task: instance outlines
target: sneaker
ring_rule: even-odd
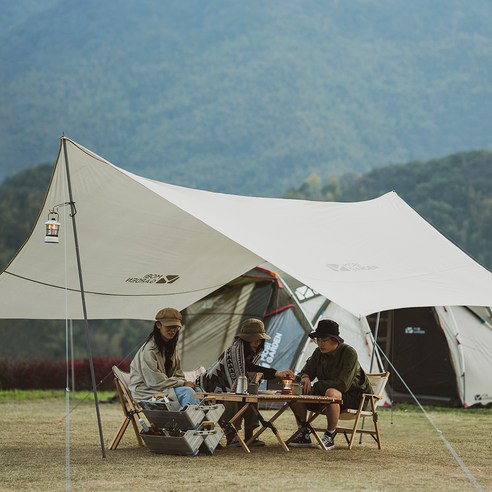
[[[228,438],[226,446],[227,448],[234,447],[240,447],[241,445],[241,444],[237,438],[237,436],[235,436],[231,439],[229,440]]]
[[[305,428],[301,428],[295,436],[288,444],[289,446],[298,447],[310,447],[312,444],[309,431]]]
[[[326,449],[332,449],[335,447],[334,440],[336,433],[336,432],[331,433],[327,432],[325,432],[322,438],[322,441]],[[322,446],[318,445],[319,449],[320,448]]]
[[[261,440],[256,438],[256,439],[249,444],[248,443],[248,447],[258,447],[265,446],[265,442]]]

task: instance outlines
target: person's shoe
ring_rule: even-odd
[[[336,433],[337,432],[329,433],[327,430],[322,437],[322,441],[326,449],[332,449],[335,447],[334,440]],[[318,445],[319,449],[320,448],[322,446]]]
[[[312,444],[309,431],[305,428],[301,428],[295,436],[288,444],[289,446],[298,447],[310,447]]]
[[[256,438],[256,439],[249,444],[248,443],[248,447],[258,447],[265,446],[265,442]]]
[[[228,437],[226,445],[227,448],[236,447],[240,447],[241,445],[241,444],[237,438],[236,434],[229,439]]]
[[[244,440],[246,443],[252,438],[255,429],[247,428],[246,427],[245,432]],[[257,438],[249,444],[247,444],[249,448],[250,447],[256,447],[265,446],[265,442],[262,441]]]

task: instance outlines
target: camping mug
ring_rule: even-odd
[[[292,385],[292,394],[295,395],[302,395],[303,393],[303,389],[302,384],[297,382],[293,382]]]
[[[248,393],[252,395],[254,395],[258,394],[258,383],[253,382],[248,384]]]

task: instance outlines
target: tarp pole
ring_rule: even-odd
[[[378,333],[380,321],[380,312],[378,312],[377,315],[375,329],[373,340],[373,348],[371,356],[370,364],[369,373],[372,373],[373,364],[376,350],[376,342],[378,338]]]
[[[376,350],[377,340],[379,328],[380,320],[380,312],[377,313],[376,321],[375,330],[373,338],[373,346],[370,363],[369,372],[370,373],[372,373],[373,366]],[[364,429],[365,418],[363,415],[361,425],[361,429]],[[359,444],[362,444],[363,433],[361,433],[359,439]]]
[[[71,364],[71,374],[72,388],[72,392],[75,393],[75,378],[74,361],[75,357],[74,353],[73,334],[73,321],[74,320],[70,319],[70,342]]]
[[[76,214],[75,203],[73,200],[70,175],[69,167],[68,154],[66,144],[66,138],[62,137],[63,146],[65,161],[67,176],[67,180],[69,196],[69,203],[71,207],[71,214],[74,238],[77,263],[80,287],[82,305],[85,324],[86,342],[89,360],[92,384],[98,424],[102,457],[106,459],[106,454],[103,435],[101,419],[98,400],[92,352],[90,341],[90,335],[85,296],[80,256],[78,239],[75,216]]]
[[[454,326],[456,331],[455,334],[455,340],[458,350],[460,356],[461,368],[461,372],[460,376],[462,381],[462,403],[465,408],[467,407],[466,398],[466,375],[465,360],[461,338],[458,325],[455,317],[453,311],[452,306],[449,306],[449,312]]]

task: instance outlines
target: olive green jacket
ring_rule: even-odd
[[[301,377],[307,376],[312,380],[317,379],[318,381],[313,385],[314,393],[323,396],[328,388],[334,388],[343,393],[355,391],[362,393],[373,393],[366,375],[359,363],[357,353],[354,348],[346,344],[340,344],[333,352],[326,354],[321,353],[317,347],[312,355],[306,362],[301,371]]]

